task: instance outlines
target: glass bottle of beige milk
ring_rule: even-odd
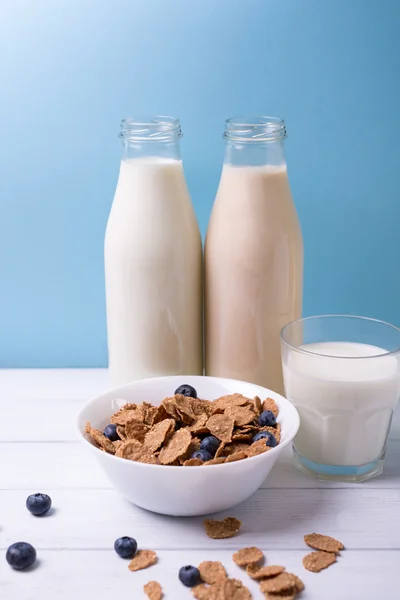
[[[178,120],[170,117],[152,117],[141,119],[126,119],[122,121],[120,137],[123,143],[123,154],[116,191],[108,221],[105,238],[105,271],[109,367],[112,384],[118,385],[141,378],[172,375],[202,374],[202,247],[199,229],[185,180],[180,151],[181,126]]]
[[[288,180],[283,144],[286,136],[285,122],[275,117],[229,118],[225,128],[226,151],[222,174],[207,233],[205,247],[205,346],[206,374],[249,381],[283,393],[280,345],[280,330],[286,323],[301,316],[302,305],[303,257],[302,235]]]

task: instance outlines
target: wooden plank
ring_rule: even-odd
[[[16,399],[27,399],[32,401],[37,398],[56,400],[64,400],[70,398],[79,399],[88,399],[100,394],[109,387],[108,373],[107,369],[10,369],[8,370],[0,370],[0,402],[6,404]]]
[[[90,491],[86,490],[53,490],[34,488],[30,491],[47,491],[53,499],[54,514],[41,518],[34,517],[25,509],[26,491],[2,491],[2,532],[0,545],[3,549],[13,542],[26,539],[39,548],[73,548],[104,549],[111,548],[115,539],[123,535],[130,535],[153,549],[161,549],[232,548],[240,546],[257,545],[267,550],[288,549],[306,549],[303,539],[304,534],[315,531],[325,533],[341,539],[348,549],[400,549],[400,492],[396,490],[357,489],[315,490],[259,490],[250,499],[234,508],[219,514],[218,518],[225,516],[235,516],[243,521],[240,536],[225,540],[211,540],[204,532],[203,517],[183,518],[172,518],[145,511],[134,506],[111,490]]]
[[[109,483],[93,456],[80,442],[36,443],[16,442],[12,443],[0,443],[0,460],[1,468],[0,489],[26,489],[50,487],[54,489],[61,488],[110,488]],[[318,481],[296,470],[293,465],[290,448],[287,449],[262,486],[267,488],[341,488],[370,489],[374,488],[385,489],[400,489],[400,440],[390,440],[384,474],[363,484],[331,483]],[[32,427],[36,428],[36,422],[32,421]]]
[[[150,580],[158,580],[163,586],[166,599],[187,600],[194,599],[189,589],[183,587],[176,574],[183,564],[198,564],[204,560],[220,560],[226,567],[229,575],[242,580],[251,590],[254,600],[261,600],[265,597],[260,592],[257,585],[231,561],[231,552],[210,550],[204,551],[186,550],[184,555],[179,551],[160,551],[158,564],[146,570],[131,573],[127,568],[127,562],[121,559],[112,551],[42,551],[38,552],[39,562],[37,568],[27,573],[13,571],[5,565],[0,572],[0,585],[2,596],[8,600],[68,600],[72,598],[96,600],[110,600],[114,598],[131,598],[137,600],[145,599],[142,586]],[[340,598],[355,600],[372,600],[395,597],[398,586],[398,565],[400,561],[400,552],[356,551],[345,551],[337,563],[321,573],[315,574],[305,571],[301,563],[303,552],[273,550],[267,554],[268,564],[282,564],[302,578],[307,588],[301,596],[301,600],[336,600]]]

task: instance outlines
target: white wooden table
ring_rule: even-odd
[[[264,598],[257,587],[231,560],[232,551],[244,546],[255,545],[263,549],[269,564],[282,564],[302,578],[306,585],[303,600],[369,600],[399,599],[400,537],[400,415],[397,411],[392,429],[384,475],[361,485],[327,484],[315,481],[294,470],[289,452],[275,467],[266,484],[245,503],[222,514],[236,516],[243,521],[240,536],[226,540],[211,540],[203,533],[202,518],[170,518],[148,513],[128,503],[114,492],[96,462],[77,439],[74,429],[75,415],[83,401],[107,389],[107,372],[103,370],[54,370],[26,371],[0,371],[0,547],[3,557],[0,561],[0,600],[87,600],[144,599],[143,584],[154,579],[162,584],[166,600],[192,598],[190,591],[181,585],[177,577],[178,569],[185,564],[197,565],[203,560],[221,560],[231,576],[242,579],[252,591],[255,600]],[[302,558],[307,552],[303,539],[303,534],[314,531],[330,534],[344,542],[347,548],[337,564],[318,574],[308,573],[302,566]],[[134,536],[141,547],[157,551],[159,563],[149,569],[135,573],[129,572],[126,562],[118,557],[113,550],[114,539],[123,535]],[[6,548],[15,541],[28,541],[37,548],[38,566],[28,572],[15,572],[8,566],[4,558]],[[49,493],[53,500],[54,511],[47,517],[35,518],[25,509],[25,498],[37,491]]]

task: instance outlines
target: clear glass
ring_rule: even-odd
[[[280,344],[280,331],[287,322],[302,316],[303,247],[301,230],[291,192],[286,166],[284,147],[286,128],[283,120],[275,117],[240,117],[226,120],[224,137],[226,141],[225,158],[220,181],[207,232],[205,244],[205,362],[207,375],[232,378],[252,382],[283,394]]]
[[[295,464],[298,468],[321,479],[359,482],[382,473],[388,435],[393,414],[400,395],[400,329],[385,322],[364,317],[340,315],[326,315],[306,318],[291,322],[282,329],[281,336],[282,362],[286,397],[295,405],[300,415],[300,429],[293,443]]]

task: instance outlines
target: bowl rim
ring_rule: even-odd
[[[288,406],[294,419],[293,428],[293,434],[284,441],[268,451],[245,459],[240,461],[234,461],[227,463],[208,465],[209,468],[233,467],[239,463],[243,464],[249,461],[261,460],[272,453],[279,454],[286,446],[292,442],[298,431],[300,426],[300,417],[298,411],[292,403],[280,394],[262,386],[249,382],[227,378],[201,375],[175,375],[159,377],[147,378],[132,381],[122,385],[108,389],[104,392],[88,400],[80,409],[75,420],[75,427],[81,441],[88,446],[91,451],[95,452],[96,456],[101,456],[107,460],[113,460],[122,461],[126,464],[132,464],[140,468],[149,468],[158,469],[162,467],[165,473],[166,468],[171,469],[177,472],[176,465],[167,465],[143,463],[136,461],[130,461],[125,458],[116,456],[103,451],[90,442],[85,433],[81,429],[81,422],[83,419],[83,414],[89,408],[95,405],[101,399],[105,396],[116,394],[117,395],[130,386],[134,384],[144,383],[158,381],[169,381],[178,377],[187,379],[189,384],[191,379],[195,378],[197,379],[204,378],[210,381],[222,382],[223,381],[238,385],[243,384],[250,385],[265,391],[273,396],[275,400],[278,397],[278,406],[282,402]],[[198,469],[191,469],[195,471]]]

